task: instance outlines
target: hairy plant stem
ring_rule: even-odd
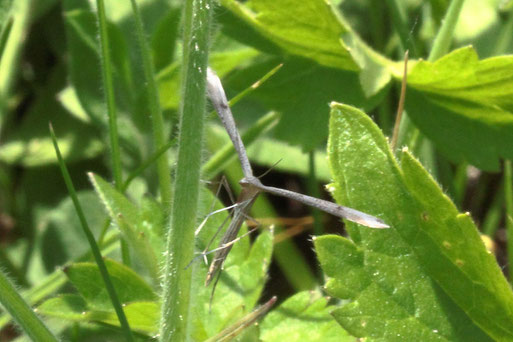
[[[164,268],[163,293],[163,301],[160,325],[160,341],[186,341],[190,339],[189,326],[189,307],[191,291],[191,268],[185,268],[194,255],[194,232],[196,221],[200,181],[201,156],[203,137],[203,126],[205,118],[206,92],[205,88],[208,59],[208,53],[212,4],[210,0],[192,0],[184,2],[183,24],[183,41],[182,96],[180,108],[180,128],[178,144],[178,156],[170,221],[170,226],[167,236],[166,258]]]

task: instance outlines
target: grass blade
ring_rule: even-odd
[[[88,225],[80,204],[70,176],[59,149],[56,136],[50,123],[50,132],[53,143],[59,164],[65,183],[74,205],[81,223],[82,228],[90,245],[93,256],[101,274],[111,301],[118,317],[122,329],[125,335],[127,341],[133,341],[133,337],[127,320],[122,307],[115,290],[106,267],[99,248],[91,231]]]
[[[449,6],[441,26],[438,32],[432,47],[428,60],[432,62],[438,59],[448,52],[450,47],[451,42],[455,27],[457,23],[463,4],[465,0],[452,0]]]
[[[39,317],[34,312],[18,293],[13,285],[2,271],[0,271],[0,302],[4,308],[8,311],[15,320],[22,328],[27,335],[34,341],[59,341],[50,331]]]
[[[135,0],[131,0],[132,7],[134,15],[136,27],[136,35],[141,53],[144,71],[147,87],[146,86],[149,103],[149,113],[152,120],[153,130],[153,136],[154,148],[158,150],[165,146],[164,122],[159,100],[158,88],[156,83],[154,69],[150,53],[150,49],[144,35],[144,29],[139,10]],[[164,208],[168,208],[171,201],[172,194],[171,189],[171,172],[166,152],[157,159],[157,170],[159,181],[159,186],[161,198],[161,202],[164,204]],[[170,211],[166,210],[166,218]]]
[[[16,1],[12,1],[10,11],[10,18],[2,33],[3,46],[1,51],[0,68],[0,128],[5,120],[6,113],[7,100],[15,79],[19,73],[18,65],[28,29],[31,22],[31,17],[32,13],[31,8],[33,5],[33,0],[20,0]]]
[[[109,120],[109,132],[113,173],[115,185],[117,189],[121,189],[122,183],[122,178],[120,154],[119,141],[117,126],[117,111],[115,101],[115,97],[113,81],[112,59],[111,58],[110,47],[107,29],[107,24],[104,1],[102,0],[97,0],[97,10],[101,51],[101,59],[103,82],[103,86],[105,93],[105,100],[107,104],[107,109]]]

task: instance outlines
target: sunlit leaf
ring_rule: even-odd
[[[409,91],[406,97],[406,108],[411,118],[424,134],[435,142],[439,148],[455,160],[465,160],[484,170],[497,170],[501,158],[513,158],[513,149],[509,148],[513,143],[513,57],[509,56],[495,57],[479,61],[477,55],[471,47],[457,50],[433,63],[422,61],[416,64],[408,76]]]
[[[348,225],[352,242],[341,237],[327,236],[316,239],[316,249],[323,268],[330,279],[327,285],[329,293],[339,298],[350,299],[350,303],[342,306],[334,312],[335,317],[349,332],[359,337],[431,341],[435,340],[466,341],[470,339],[485,341],[490,339],[507,340],[513,337],[512,314],[513,294],[493,256],[488,253],[470,216],[461,214],[424,169],[407,151],[403,151],[400,167],[391,153],[387,141],[377,126],[361,111],[348,106],[333,104],[330,131],[329,156],[335,182],[333,186],[335,198],[342,203],[380,217],[392,227],[386,230],[375,230]]]

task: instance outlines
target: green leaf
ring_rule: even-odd
[[[88,307],[100,310],[105,310],[114,312],[110,299],[106,290],[99,271],[97,265],[93,263],[75,263],[63,269],[65,273],[86,302]],[[106,265],[119,299],[123,305],[134,302],[145,301],[153,301],[157,299],[157,295],[145,281],[131,269],[111,259],[105,259]]]
[[[334,100],[348,103],[369,110],[376,106],[386,93],[386,89],[371,98],[367,98],[360,84],[359,74],[353,72],[324,67],[316,63],[302,59],[289,59],[275,75],[257,89],[250,95],[266,106],[281,113],[281,119],[276,128],[276,136],[294,145],[300,145],[305,152],[312,150],[325,141],[328,133],[329,108],[327,104]],[[255,80],[279,62],[275,59],[256,63],[230,77],[227,81],[228,88],[233,88],[240,91],[248,86],[248,80]],[[237,114],[237,107],[233,110]]]
[[[69,86],[61,91],[57,96],[58,99],[62,106],[72,115],[79,120],[86,123],[90,123],[90,119],[86,112],[82,106],[75,90],[76,89]]]
[[[298,6],[292,1],[283,1],[255,0],[242,3],[235,0],[223,0],[221,4],[231,11],[231,15],[222,15],[219,19],[223,24],[223,30],[229,35],[247,44],[274,55],[295,56],[325,67],[354,72],[360,71],[358,85],[354,84],[347,88],[361,88],[367,97],[373,96],[380,92],[391,80],[391,72],[388,67],[392,63],[365,44],[351,29],[328,1],[314,0],[303,1],[302,6]]]
[[[251,312],[260,296],[267,277],[267,271],[271,260],[273,235],[269,230],[261,233],[251,248],[246,255],[238,256],[243,253],[232,254],[233,248],[229,255],[214,295],[212,308],[208,307],[213,286],[205,287],[204,282],[206,274],[206,268],[202,267],[195,277],[193,288],[196,295],[194,309],[194,320],[198,322],[193,333],[194,338],[200,339],[213,336]]]
[[[164,223],[162,212],[157,211],[153,214],[152,218],[148,217],[148,213],[143,211],[137,207],[121,193],[110,184],[97,175],[90,174],[90,178],[97,192],[104,204],[110,216],[122,233],[129,245],[135,252],[144,268],[156,284],[159,280],[159,259],[164,249],[164,243],[161,235]],[[159,208],[153,206],[154,210]]]
[[[345,328],[356,336],[364,336],[394,340],[438,340],[442,338],[450,341],[489,340],[485,333],[500,341],[513,340],[513,294],[494,259],[487,251],[470,217],[459,213],[452,202],[447,198],[429,175],[407,151],[402,152],[401,167],[396,162],[381,131],[363,112],[349,106],[333,104],[330,127],[329,156],[335,182],[333,186],[335,198],[342,203],[380,217],[392,227],[387,230],[374,230],[349,224],[348,228],[354,243],[339,237],[323,237],[316,240],[317,253],[327,275],[332,278],[327,285],[328,291],[335,297],[353,299],[333,314]]]
[[[99,44],[97,40],[97,26],[95,14],[88,10],[74,9],[65,11],[66,36],[69,50],[69,63],[68,70],[72,86],[74,87],[81,104],[93,121],[98,124],[105,124],[106,120],[104,101],[104,92],[101,86],[101,77]],[[112,47],[112,53],[115,87],[118,93],[118,105],[126,110],[133,100],[130,95],[133,93],[131,76],[129,72],[131,68],[124,37],[117,26],[109,25],[109,42]]]
[[[160,102],[163,109],[175,109],[178,107],[180,91],[179,90],[179,81],[181,66],[181,62],[176,62],[161,70],[157,76],[159,87]],[[241,63],[252,59],[259,54],[259,52],[251,48],[244,47],[229,51],[215,52],[211,53],[209,57],[209,62],[211,66],[215,71],[221,77],[241,64]]]
[[[236,16],[244,21],[253,29],[279,47],[287,54],[295,55],[313,60],[322,65],[345,70],[358,70],[358,66],[353,60],[347,48],[340,37],[350,31],[340,20],[332,7],[328,2],[319,0],[306,0],[299,6],[294,0],[289,0],[277,2],[272,0],[252,0],[242,3],[235,0],[222,0],[221,4],[228,9]]]
[[[246,146],[249,159],[256,164],[289,173],[297,174],[305,176],[308,174],[308,154],[302,152],[300,148],[274,139],[259,136],[258,140],[249,146]],[[331,180],[331,175],[329,169],[325,152],[317,150],[315,155],[316,177],[318,180],[327,182]],[[210,125],[206,135],[212,134],[217,139],[225,142],[231,144],[224,128],[217,125]]]
[[[55,99],[55,93],[61,85],[60,72],[55,72],[24,117],[22,122],[12,134],[6,134],[5,139],[0,146],[0,161],[10,164],[34,167],[56,163],[56,158],[52,142],[48,133],[48,122],[51,121],[58,136],[58,142],[62,153],[67,162],[73,162],[96,157],[103,151],[104,146],[99,139],[98,132],[91,126],[77,120],[70,115],[63,108]]]
[[[142,130],[151,130],[151,125],[148,116],[144,76],[141,58],[137,41],[134,37],[133,14],[130,1],[106,2],[106,8],[108,23],[109,42],[111,46],[114,87],[116,91],[116,103],[119,113],[119,121],[125,125],[132,125]],[[96,19],[89,3],[66,0],[64,4],[66,39],[68,50],[68,72],[71,85],[78,94],[81,104],[93,121],[101,127],[105,126],[106,117],[104,107],[104,96],[101,78],[98,32]],[[158,30],[159,24],[169,28],[172,3],[153,0],[138,1],[147,36],[158,40]],[[122,144],[128,145],[131,150],[138,151],[145,146],[143,137],[134,140],[134,132],[126,131],[131,127],[122,127],[119,132]],[[159,63],[163,62],[161,58],[168,62],[172,55],[172,49],[166,49],[176,44],[171,32],[167,30],[168,40],[161,47],[164,51],[154,52]],[[129,123],[123,122],[130,119]]]
[[[89,307],[82,297],[75,295],[63,295],[48,300],[41,304],[37,309],[38,312],[46,316],[79,322],[100,322],[119,327],[119,321],[113,310],[102,311],[93,309]],[[160,312],[160,308],[158,303],[154,301],[142,301],[127,304],[123,308],[132,329],[145,334],[152,335],[158,331],[158,317]]]
[[[170,11],[164,16],[158,24],[152,37],[151,43],[153,54],[153,62],[157,71],[172,63],[175,51],[176,41],[179,31],[179,26],[181,10],[177,8]]]
[[[272,228],[262,231],[252,246],[250,251],[246,258],[240,267],[240,277],[238,281],[239,285],[243,288],[246,289],[244,298],[245,306],[253,308],[257,303],[261,295],[265,281],[267,278],[267,272],[272,258],[273,242],[273,232]]]
[[[37,311],[44,315],[51,316],[73,320],[80,320],[85,319],[85,315],[83,315],[87,309],[87,304],[82,297],[75,295],[65,295],[57,297],[47,300],[38,307]]]
[[[339,236],[323,236],[315,239],[315,245],[321,265],[329,279],[326,285],[327,292],[332,296],[343,299],[352,299],[350,303],[341,306],[333,312],[334,317],[348,332],[357,337],[364,337],[381,341],[492,341],[467,318],[464,314],[425,274],[413,255],[390,256],[356,246],[353,242]]]
[[[513,142],[513,56],[504,56],[491,58],[479,61],[475,52],[470,46],[455,51],[433,63],[421,61],[412,69],[408,76],[409,89],[406,101],[406,108],[411,118],[424,134],[435,142],[440,150],[456,161],[464,159],[482,169],[489,170],[498,170],[500,158],[513,158],[513,151],[510,147]]]
[[[304,341],[306,337],[310,341],[355,341],[356,339],[350,335],[340,327],[330,314],[333,307],[327,305],[328,300],[317,292],[304,291],[296,294],[287,300],[267,315],[260,325],[261,335],[261,340],[266,342],[277,341]]]
[[[89,250],[89,245],[84,243],[84,234],[82,229],[74,206],[70,197],[69,196],[53,207],[51,211],[39,219],[40,240],[37,243],[36,250],[40,251],[41,255],[41,259],[47,271],[52,271],[57,267],[77,258],[85,253]],[[91,228],[96,228],[95,235],[99,235],[99,230],[103,225],[106,217],[101,204],[94,192],[90,190],[77,193],[77,195]]]
[[[235,243],[228,256],[214,295],[211,309],[209,304],[213,286],[205,287],[204,283],[207,272],[207,266],[199,262],[193,264],[193,280],[192,291],[193,295],[191,307],[192,336],[194,340],[200,341],[216,335],[225,328],[233,324],[253,310],[261,294],[267,278],[267,271],[271,260],[273,244],[273,232],[267,229],[262,231],[251,247],[249,238],[245,237]],[[223,212],[210,217],[197,239],[198,250],[203,250],[218,228],[226,218],[227,213]],[[204,192],[201,197],[199,212],[205,214],[210,213],[213,196],[209,193]],[[211,245],[211,249],[216,247],[220,237],[219,235]],[[238,235],[240,236],[248,231],[244,225]],[[218,209],[223,206],[217,201],[214,210]]]

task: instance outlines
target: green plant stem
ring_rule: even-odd
[[[22,296],[30,305],[34,305],[40,300],[55,292],[59,288],[64,285],[67,281],[67,279],[60,269],[58,269],[48,276],[41,282],[26,292],[22,292]],[[0,317],[0,329],[2,329],[6,324],[10,322],[11,318],[8,314],[2,314]]]
[[[0,134],[6,118],[7,112],[7,100],[16,77],[19,73],[18,65],[19,63],[23,45],[24,44],[28,29],[31,23],[32,5],[32,0],[18,0],[12,1],[9,20],[11,24],[7,23],[5,30],[2,34],[5,35],[5,43],[1,52],[0,65]]]
[[[504,181],[503,179],[498,187],[499,190],[494,194],[494,197],[491,205],[487,212],[482,224],[482,229],[483,233],[493,239],[499,226],[500,221],[502,217],[503,212],[504,194]]]
[[[200,171],[206,99],[206,74],[208,62],[208,52],[210,33],[210,20],[213,3],[209,0],[193,0],[184,2],[183,23],[184,21],[183,33],[182,92],[182,96],[180,108],[180,128],[178,148],[178,155],[171,212],[171,222],[167,237],[166,259],[164,267],[163,298],[160,326],[160,341],[189,341],[189,310],[191,283],[191,269],[186,267],[194,255],[194,231],[196,223],[197,210],[200,187]]]
[[[505,53],[511,45],[512,37],[511,32],[513,32],[513,6],[507,15],[506,22],[502,24],[498,36],[495,48],[493,55],[500,55]]]
[[[385,96],[381,104],[377,109],[377,120],[379,124],[379,125],[385,133],[391,132],[392,130],[392,125],[391,120],[392,116],[391,111],[391,99],[389,96]]]
[[[406,94],[407,78],[407,73],[408,69],[407,68],[409,55],[409,51],[407,50],[404,55],[404,62],[403,77],[401,85],[401,89],[399,101],[397,109],[396,118],[394,126],[392,138],[390,144],[392,151],[395,152],[399,135],[400,126],[402,121],[402,117],[404,112],[404,107]]]
[[[109,120],[109,132],[114,183],[117,189],[121,189],[122,183],[121,163],[120,156],[119,140],[117,126],[117,111],[115,101],[115,96],[113,80],[112,61],[110,51],[110,47],[104,1],[102,0],[96,0],[98,18],[101,53],[101,60],[103,81],[103,85],[105,93],[105,98]]]
[[[435,38],[433,45],[427,60],[432,62],[438,59],[448,52],[450,47],[455,27],[464,2],[464,0],[452,0],[449,6],[441,26]],[[403,121],[408,120],[407,115],[403,115],[400,125],[408,128],[404,134],[405,136],[416,137],[407,145],[413,152],[415,149],[415,145],[419,146],[422,138],[417,128],[412,123],[404,124]]]
[[[122,176],[119,140],[117,125],[117,112],[115,100],[115,95],[113,79],[112,61],[110,51],[110,47],[104,1],[102,0],[96,0],[97,8],[99,31],[101,51],[101,58],[103,86],[105,93],[105,100],[107,104],[107,109],[109,120],[109,134],[111,151],[112,169],[116,189],[121,190],[122,184]],[[130,265],[131,261],[130,252],[127,244],[124,239],[120,239],[120,244],[122,260],[125,265]]]
[[[149,46],[145,38],[143,25],[137,4],[135,0],[131,0],[132,7],[134,15],[136,27],[136,34],[141,52],[142,59],[145,77],[147,84],[146,88],[148,97],[150,114],[152,120],[153,130],[153,136],[154,148],[158,150],[165,146],[165,133],[164,121],[160,104],[158,89],[155,78],[155,74]],[[171,187],[171,172],[166,152],[157,159],[157,169],[161,199],[161,201],[164,205],[165,217],[167,218],[169,214],[169,210],[172,196]]]
[[[133,337],[126,317],[111,280],[107,269],[98,246],[96,243],[94,236],[89,227],[79,201],[70,176],[61,154],[54,131],[50,124],[50,132],[54,147],[62,174],[67,188],[72,200],[81,224],[81,226],[90,246],[93,255],[98,267],[111,301],[119,320],[121,328],[125,335],[126,341],[133,341]]]
[[[0,32],[0,61],[1,59],[4,51],[12,28],[13,21],[13,17],[11,16],[7,18],[6,22],[1,24],[2,28]]]
[[[36,315],[32,309],[23,299],[4,273],[0,271],[0,302],[7,311],[22,328],[25,333],[34,341],[39,341],[43,342],[50,341],[58,341],[58,339],[53,335],[40,318]]]
[[[150,166],[156,161],[164,155],[169,149],[176,144],[176,139],[172,139],[166,143],[157,150],[152,155],[133,171],[130,173],[124,182],[121,189],[124,192],[135,178],[141,174]]]
[[[467,175],[468,163],[464,162],[460,164],[456,168],[451,186],[453,189],[454,199],[457,205],[461,208],[464,198],[468,179]]]
[[[416,55],[415,51],[415,47],[412,40],[410,38],[409,28],[405,14],[401,4],[398,0],[386,0],[387,7],[388,7],[392,18],[392,22],[397,33],[400,39],[403,54],[406,50],[410,51],[411,55],[414,56]]]
[[[434,41],[433,46],[431,50],[429,56],[427,60],[432,62],[438,59],[448,52],[451,44],[454,31],[456,25],[463,5],[465,0],[452,0],[449,6],[441,26]]]
[[[512,164],[511,160],[504,160],[504,190],[506,213],[506,227],[507,235],[508,257],[508,262],[510,282],[513,282],[513,274],[512,270],[513,264],[513,179]]]
[[[382,0],[373,0],[369,2],[369,14],[371,18],[370,21],[370,33],[372,36],[372,46],[378,51],[382,52],[385,47],[385,43],[386,39],[385,34],[386,33],[385,26],[385,20],[386,16],[384,14],[385,9]]]

